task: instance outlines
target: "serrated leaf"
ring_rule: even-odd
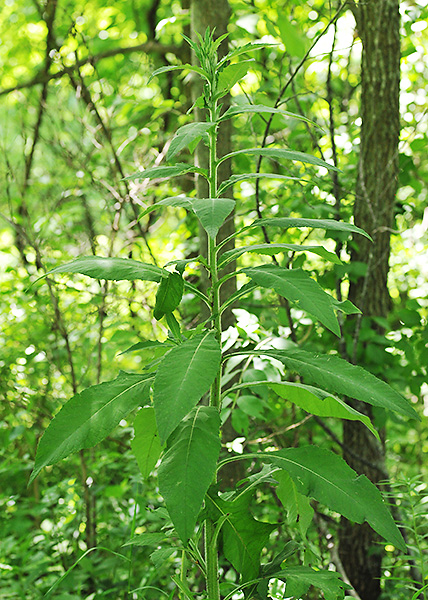
[[[156,374],[154,384],[154,405],[157,424],[161,442],[163,444],[180,422],[190,411],[209,389],[218,371],[221,358],[221,349],[213,331],[207,331],[202,334],[195,336],[178,346],[170,350],[161,361]]]
[[[284,110],[280,108],[266,106],[264,105],[253,105],[249,104],[247,105],[241,105],[233,106],[226,110],[224,114],[220,117],[220,121],[228,119],[240,114],[249,113],[253,113],[278,114],[282,116],[287,117],[293,118],[304,121],[313,125],[318,126],[315,122],[301,115]]]
[[[288,180],[301,181],[304,179],[301,177],[292,177],[283,175],[268,173],[246,173],[248,174],[233,175],[219,186],[218,193],[220,195],[227,189],[232,186],[241,181],[246,181],[246,180],[263,178],[283,180]]]
[[[379,435],[368,417],[348,405],[342,399],[333,396],[329,393],[314,387],[299,383],[289,382],[283,382],[279,383],[269,382],[269,387],[279,396],[292,402],[304,410],[311,414],[322,417],[331,417],[349,420],[357,420],[361,422],[379,439]]]
[[[173,272],[168,274],[168,276],[162,279],[156,295],[156,302],[154,310],[154,316],[156,320],[160,320],[166,313],[172,313],[180,303],[183,295],[184,287],[184,281],[182,277],[179,273]]]
[[[124,178],[126,180],[163,179],[183,175],[192,172],[196,172],[204,175],[204,170],[193,166],[182,163],[170,166],[160,166],[146,169],[142,171]]]
[[[219,164],[226,160],[242,154],[251,155],[263,156],[277,160],[291,160],[322,167],[335,171],[340,171],[335,166],[328,163],[319,158],[302,152],[277,148],[249,148],[235,151],[228,154],[219,159]]]
[[[255,62],[252,60],[248,60],[232,64],[226,67],[221,71],[219,75],[217,88],[219,92],[216,97],[220,97],[225,94],[238,82],[248,73],[249,68],[248,63],[251,62]]]
[[[198,515],[201,509],[205,495],[214,477],[217,462],[221,447],[219,434],[220,426],[220,418],[217,409],[213,407],[197,406],[189,413],[178,426],[169,440],[169,448],[163,458],[158,470],[159,488],[164,499],[171,519],[179,537],[185,544],[193,534]]]
[[[306,381],[329,391],[336,392],[361,401],[390,410],[414,419],[420,420],[419,416],[410,404],[405,398],[386,383],[360,367],[349,363],[337,356],[311,353],[297,348],[289,350],[264,350],[257,355],[264,354],[280,361],[289,369],[302,375]]]
[[[168,272],[154,265],[144,263],[130,259],[122,258],[108,258],[96,256],[90,256],[88,257],[80,257],[74,260],[56,267],[52,269],[42,276],[37,281],[51,274],[58,273],[79,273],[96,279],[117,280],[134,280],[139,279],[148,281],[159,282],[163,277],[167,276]]]
[[[352,224],[330,219],[315,219],[297,218],[279,217],[277,218],[268,218],[258,219],[251,224],[250,227],[260,226],[273,227],[279,227],[282,229],[306,227],[314,229],[320,229],[336,231],[341,231],[351,233],[357,233],[371,240],[373,239],[363,230]]]
[[[150,556],[150,558],[154,565],[156,569],[160,569],[165,563],[177,550],[175,547],[162,547],[155,550]]]
[[[351,589],[351,587],[343,581],[338,573],[328,570],[318,571],[309,567],[303,566],[291,566],[274,573],[269,576],[286,582],[285,595],[288,597],[299,598],[303,597],[311,586],[315,587],[322,590],[325,600],[343,600],[345,589]]]
[[[142,219],[143,217],[159,208],[164,206],[173,207],[177,207],[191,209],[191,202],[192,198],[181,196],[174,196],[165,198],[149,206],[139,215],[138,220]]]
[[[260,453],[260,458],[287,471],[292,478],[299,493],[312,497],[332,510],[337,512],[353,522],[360,523],[367,521],[375,531],[396,547],[405,551],[406,545],[378,489],[363,475],[358,475],[346,463],[341,457],[329,451],[313,446],[295,448],[288,448],[280,451]]]
[[[236,259],[245,253],[254,253],[264,255],[272,255],[289,251],[296,252],[310,252],[318,255],[336,264],[342,264],[342,261],[338,258],[336,254],[327,250],[322,246],[274,243],[268,244],[256,244],[249,246],[238,247],[231,250],[227,251],[220,255],[219,264],[219,268],[222,268],[230,262]]]
[[[149,400],[149,394],[153,376],[121,372],[115,380],[99,384],[88,388],[70,399],[57,414],[47,428],[38,445],[34,468],[29,482],[30,484],[44,467],[55,463],[82,449],[92,447],[101,441],[134,409]]]
[[[174,137],[171,142],[166,155],[166,159],[169,160],[194,141],[201,139],[203,135],[207,133],[211,128],[215,126],[215,123],[207,122],[193,122],[180,127],[176,132]]]
[[[299,308],[303,309],[315,317],[326,327],[338,336],[340,336],[340,328],[332,304],[330,295],[325,292],[314,279],[313,279],[305,272],[300,269],[288,269],[272,264],[270,265],[263,265],[252,268],[246,268],[241,271],[254,281],[257,285],[268,288],[272,288],[280,295],[286,298],[290,301],[298,304]]]
[[[192,199],[192,207],[196,215],[200,221],[203,227],[210,237],[214,239],[217,235],[220,228],[229,214],[233,211],[236,203],[234,200],[226,198],[206,198],[202,199]]]
[[[143,407],[137,414],[133,424],[134,428],[134,437],[131,443],[132,451],[136,459],[143,478],[147,478],[150,474],[155,466],[161,454],[162,448],[157,431],[154,409],[151,407]]]
[[[225,519],[220,532],[225,556],[237,572],[241,574],[241,584],[258,577],[260,567],[260,555],[268,540],[271,533],[278,525],[260,522],[253,518],[249,509],[249,504],[251,497],[251,490],[247,493],[241,493],[233,501],[227,501],[212,493],[208,494],[206,502],[208,513],[214,522],[222,518]]]

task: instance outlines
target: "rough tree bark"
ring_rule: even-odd
[[[366,230],[373,237],[373,244],[361,237],[351,252],[352,260],[367,263],[367,274],[351,284],[349,297],[362,311],[365,316],[386,316],[390,307],[390,298],[387,285],[390,249],[390,235],[394,220],[394,206],[398,172],[400,51],[400,21],[398,0],[367,0],[352,5],[357,24],[358,33],[363,43],[361,74],[361,139],[354,216],[355,224]],[[375,534],[367,525],[354,525],[342,519],[340,534],[340,557],[352,584],[363,600],[376,600],[380,597],[381,555]],[[363,473],[376,484],[381,480],[384,460],[384,450],[366,428],[347,421],[344,425],[344,445],[351,451],[374,465],[372,470],[345,452],[345,459],[358,473]],[[356,348],[360,321],[356,322],[355,343]],[[359,404],[358,409],[367,412],[367,408]]]

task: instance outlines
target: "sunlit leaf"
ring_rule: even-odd
[[[160,456],[162,449],[157,431],[154,410],[152,407],[143,407],[137,414],[133,424],[134,428],[134,437],[131,443],[132,451],[136,459],[143,478],[147,478],[150,474],[155,466]]]
[[[324,246],[275,243],[270,243],[268,244],[256,244],[249,246],[238,247],[221,254],[219,262],[219,268],[223,267],[230,262],[236,259],[245,253],[252,253],[271,256],[279,253],[283,253],[288,251],[295,252],[310,252],[318,255],[336,264],[342,264],[342,261],[338,258],[336,254],[325,249]]]
[[[357,233],[371,240],[370,236],[363,230],[350,223],[343,222],[330,219],[314,219],[298,218],[279,217],[275,218],[266,218],[258,219],[251,224],[250,227],[260,226],[261,227],[278,227],[282,229],[297,228],[306,228],[319,229],[352,233]]]
[[[263,156],[277,160],[291,160],[322,167],[335,171],[340,171],[335,166],[328,163],[317,157],[302,152],[291,150],[276,148],[248,148],[235,151],[228,154],[219,159],[220,163],[226,160],[242,154],[249,155]]]

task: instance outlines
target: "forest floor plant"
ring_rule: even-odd
[[[158,483],[171,523],[173,536],[155,535],[152,542],[172,543],[183,552],[181,576],[173,576],[180,598],[216,600],[240,597],[263,599],[269,598],[269,580],[285,581],[285,597],[302,598],[312,584],[320,589],[327,600],[342,599],[347,586],[335,572],[318,570],[305,565],[291,566],[288,559],[297,549],[284,541],[282,551],[263,564],[260,557],[276,525],[254,519],[248,506],[258,486],[266,482],[276,487],[278,497],[310,523],[312,512],[308,497],[355,522],[367,521],[390,544],[405,552],[405,544],[377,488],[365,476],[358,476],[338,455],[315,446],[264,449],[258,452],[238,454],[222,451],[222,418],[232,410],[224,412],[223,399],[241,391],[264,386],[281,399],[287,399],[314,415],[360,420],[378,436],[370,421],[334,394],[350,397],[414,418],[418,418],[410,403],[384,382],[333,355],[312,354],[291,343],[279,349],[267,339],[255,347],[235,345],[225,351],[222,346],[222,313],[258,287],[271,289],[312,316],[336,335],[341,335],[336,311],[359,312],[349,301],[337,302],[305,270],[265,263],[224,274],[224,269],[245,253],[269,255],[291,252],[311,252],[333,262],[339,259],[321,245],[260,244],[224,251],[227,240],[217,241],[218,230],[235,207],[235,201],[224,194],[235,182],[262,177],[289,178],[281,174],[242,173],[220,183],[217,176],[219,164],[238,155],[263,156],[279,161],[295,161],[331,169],[335,168],[312,155],[277,147],[241,149],[218,157],[217,134],[220,123],[243,113],[277,113],[294,118],[303,118],[265,105],[241,105],[222,110],[221,99],[247,71],[248,61],[239,58],[268,44],[254,43],[233,50],[221,60],[216,53],[224,36],[215,40],[209,30],[196,44],[186,37],[200,64],[162,67],[151,76],[179,68],[203,78],[203,94],[195,104],[206,112],[206,121],[186,124],[177,131],[168,148],[167,162],[187,147],[193,150],[201,140],[209,146],[208,168],[180,163],[149,168],[128,178],[144,180],[168,178],[191,172],[206,179],[210,190],[206,199],[179,195],[163,199],[144,213],[167,206],[183,207],[193,212],[208,235],[208,254],[191,260],[209,273],[208,291],[189,283],[185,273],[190,261],[181,260],[170,262],[163,268],[126,258],[82,257],[52,269],[50,273],[78,273],[102,280],[143,280],[159,283],[153,317],[164,320],[169,330],[168,339],[139,342],[127,351],[155,348],[161,355],[138,373],[120,372],[116,379],[83,390],[62,407],[40,440],[30,482],[46,467],[80,450],[96,445],[135,409],[133,450],[144,478],[157,468]],[[252,228],[274,227],[285,232],[290,228],[309,228],[368,236],[363,230],[343,221],[280,217],[257,219],[231,236],[235,237]],[[235,365],[233,373],[239,373],[240,360],[249,360],[259,356],[281,366],[283,379],[222,384],[222,376],[229,363]],[[209,318],[192,330],[183,330],[174,315],[185,290],[198,298],[209,310]],[[230,461],[264,465],[232,491],[226,493],[218,491],[223,469]],[[226,280],[239,275],[250,280],[222,303],[219,291]],[[240,577],[236,584],[220,582],[219,552]],[[205,577],[205,592],[193,591],[186,574],[192,566]],[[287,372],[297,373],[305,383],[287,380]],[[150,533],[138,536],[150,544]]]

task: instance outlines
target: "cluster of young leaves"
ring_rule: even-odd
[[[152,340],[130,347],[129,352],[155,346],[162,356],[145,367],[142,373],[120,373],[115,380],[90,387],[70,399],[52,421],[40,441],[30,482],[44,467],[100,442],[132,411],[140,407],[135,419],[133,449],[144,478],[158,465],[158,484],[176,533],[184,548],[188,550],[200,516],[214,528],[213,544],[221,540],[225,556],[242,578],[237,589],[252,589],[261,598],[267,598],[267,583],[270,578],[285,579],[288,594],[303,594],[311,584],[323,589],[326,598],[343,598],[345,586],[335,576],[305,568],[282,568],[283,557],[275,558],[271,566],[260,564],[260,556],[274,525],[256,521],[249,512],[249,503],[256,486],[266,479],[288,491],[285,501],[287,510],[302,511],[308,497],[358,523],[366,521],[389,542],[404,551],[404,542],[378,490],[365,476],[358,476],[339,456],[315,446],[254,453],[220,460],[222,399],[229,390],[221,384],[222,366],[234,355],[262,356],[281,363],[287,372],[297,373],[306,383],[258,381],[246,382],[245,387],[267,385],[281,398],[285,398],[313,414],[359,420],[375,432],[369,420],[333,394],[354,398],[417,419],[415,411],[403,397],[371,374],[334,356],[313,354],[299,348],[277,349],[266,346],[261,350],[222,351],[220,314],[229,306],[258,287],[270,289],[308,313],[336,335],[341,335],[336,311],[351,314],[359,310],[349,302],[340,302],[324,291],[307,272],[264,263],[235,271],[232,276],[245,275],[249,281],[221,305],[219,292],[222,284],[221,268],[248,252],[268,256],[290,250],[313,252],[328,260],[337,261],[322,245],[294,247],[290,244],[258,244],[224,252],[224,243],[216,240],[219,229],[235,206],[235,201],[222,195],[238,180],[264,177],[259,173],[241,174],[221,183],[216,182],[218,165],[239,155],[262,156],[279,161],[290,160],[334,170],[330,164],[305,153],[274,147],[241,149],[217,158],[217,130],[221,122],[243,112],[284,114],[294,119],[302,117],[262,105],[235,106],[223,112],[219,101],[246,72],[246,62],[234,62],[237,57],[256,50],[264,44],[250,44],[233,50],[220,61],[216,53],[222,38],[215,40],[209,31],[195,43],[188,40],[201,64],[161,67],[152,76],[179,69],[200,75],[206,84],[197,105],[207,111],[206,121],[190,123],[180,128],[170,143],[168,161],[185,148],[194,149],[202,139],[210,148],[210,161],[207,169],[181,162],[147,169],[129,178],[145,180],[167,178],[194,172],[208,181],[209,198],[175,196],[159,202],[149,210],[176,205],[193,211],[208,235],[209,256],[193,259],[200,267],[207,270],[211,285],[207,292],[194,287],[185,278],[186,261],[178,261],[173,271],[127,258],[82,257],[53,269],[49,273],[78,273],[102,280],[139,280],[159,283],[153,317],[165,320],[170,333],[166,342]],[[228,495],[221,494],[214,483],[218,473],[227,462],[247,458],[268,464],[269,476],[256,477]],[[279,217],[256,220],[244,229],[273,226],[284,231],[293,228],[309,228],[369,236],[364,231],[348,223],[331,220]],[[182,331],[174,312],[179,305],[185,288],[209,307],[209,319],[192,330]],[[210,567],[206,564],[208,593],[210,592]]]

